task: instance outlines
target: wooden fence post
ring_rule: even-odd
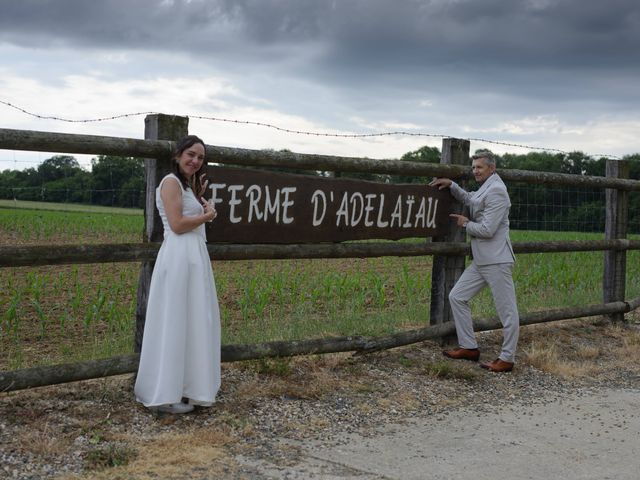
[[[465,269],[465,256],[448,256],[434,255],[433,259],[430,316],[430,325],[435,325],[447,322],[453,321],[448,296],[455,283]],[[469,159],[470,141],[452,138],[445,138],[443,140],[441,164],[464,165],[469,166]],[[447,235],[432,238],[432,242],[463,242],[467,239],[465,231],[457,226],[455,221],[451,220],[449,224],[449,229]],[[453,213],[462,213],[463,209],[462,204],[456,202],[453,206]],[[442,337],[442,344],[453,343],[455,336]],[[466,187],[466,182],[457,178],[456,182],[464,188]]]
[[[605,302],[624,301],[626,284],[626,250],[609,250],[604,253],[603,296]],[[628,224],[629,192],[615,189],[605,189],[606,204],[605,239],[626,239]],[[629,178],[630,167],[628,161],[612,160],[608,159],[606,163],[606,177]],[[613,321],[624,321],[624,313],[614,313],[606,316]]]
[[[161,179],[167,174],[171,172],[171,154],[164,157],[145,159],[145,177],[146,193],[144,211],[144,227],[143,242],[161,242],[163,238],[163,225],[155,206],[155,190]],[[168,140],[177,141],[188,134],[188,117],[183,117],[160,114],[155,114],[145,117],[145,139],[152,140]],[[134,351],[138,354],[141,350],[149,288],[155,261],[146,261],[142,263],[139,279],[136,310],[136,323]]]

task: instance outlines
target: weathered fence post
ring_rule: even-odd
[[[145,159],[145,177],[146,193],[144,211],[144,227],[143,242],[161,242],[163,237],[163,229],[162,222],[155,206],[155,190],[161,179],[171,171],[171,154],[160,158]],[[188,117],[183,117],[159,114],[155,114],[145,117],[145,139],[152,140],[168,140],[177,141],[188,134]],[[137,296],[135,341],[134,350],[138,354],[141,349],[147,305],[147,301],[151,277],[155,261],[146,261],[142,263],[139,279]]]
[[[605,302],[624,301],[625,297],[626,277],[626,250],[609,250],[604,253],[603,296]],[[606,205],[605,234],[605,240],[625,239],[627,235],[629,200],[629,191],[614,189],[605,189]],[[629,162],[608,159],[606,163],[606,176],[627,179],[630,171]],[[624,321],[624,313],[615,313],[607,315],[611,321]]]
[[[433,259],[430,316],[430,325],[436,325],[453,320],[448,299],[449,293],[465,268],[465,256],[448,256],[434,255]],[[441,164],[469,165],[469,159],[470,141],[452,138],[443,139]],[[432,242],[464,242],[466,238],[466,232],[457,226],[455,221],[451,220],[449,224],[449,230],[446,235],[432,238]],[[462,213],[463,206],[456,202],[452,209],[454,213]],[[452,343],[455,337],[444,337],[441,343]],[[466,181],[456,180],[461,186],[466,187]]]

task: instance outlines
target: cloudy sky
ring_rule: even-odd
[[[140,138],[144,137],[144,115],[92,123],[72,123],[34,118],[6,105],[13,104],[35,114],[79,120],[150,111],[190,116],[190,131],[217,145],[377,158],[396,158],[423,145],[441,146],[441,135],[615,156],[640,152],[640,2],[633,0],[280,0],[0,0],[0,128],[95,134]],[[287,133],[269,128],[193,118],[197,116],[273,124],[284,129],[333,134],[364,134],[402,131],[426,136],[395,135],[363,138],[322,137]],[[25,168],[49,157],[45,154],[0,150],[0,168]],[[522,148],[472,140],[472,150],[487,147],[498,153],[529,151]]]

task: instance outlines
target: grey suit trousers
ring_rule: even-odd
[[[478,348],[474,332],[469,301],[487,285],[491,290],[497,312],[503,327],[503,341],[502,350],[499,358],[508,362],[514,362],[519,333],[519,317],[517,308],[515,290],[512,277],[513,263],[505,263],[485,265],[477,265],[473,262],[465,270],[449,294],[449,298],[456,329],[459,344],[460,348],[473,349]]]

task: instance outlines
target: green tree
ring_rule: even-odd
[[[34,168],[29,168],[24,170],[4,170],[0,175],[0,198],[23,200],[40,200],[41,181],[38,171]]]
[[[142,208],[144,199],[144,161],[138,158],[100,155],[92,160],[92,203],[102,205],[130,207],[134,206]],[[131,200],[137,199],[136,203]]]
[[[537,185],[512,183],[508,185],[512,204],[511,213],[511,224],[514,229],[527,229],[601,231],[603,224],[604,199],[601,188],[581,188],[543,184]],[[568,153],[532,152],[525,154],[504,154],[498,167],[503,168],[551,172],[578,175],[591,175],[602,176],[605,172],[605,159],[596,160],[579,151],[575,151]]]
[[[15,189],[17,182],[16,176],[17,171],[6,169],[0,173],[0,198],[5,199],[13,199],[16,193]]]
[[[593,159],[580,151],[574,151],[563,156],[560,173],[565,173],[579,175],[583,175],[587,174],[589,165],[593,163]]]
[[[67,203],[82,203],[87,204],[91,203],[91,174],[83,170],[79,170],[72,176],[60,178],[43,184],[41,191],[41,199],[48,202]]]
[[[546,152],[530,152],[526,154],[511,154],[507,153],[501,156],[499,164],[499,168],[527,170],[534,171],[563,172],[563,154],[553,154]]]
[[[636,233],[640,232],[640,192],[632,191],[629,194],[629,233]],[[636,180],[640,180],[640,153],[624,156],[623,159],[629,161],[630,172],[629,177]]]
[[[400,159],[400,161],[427,163],[440,163],[441,153],[437,147],[424,146],[416,150],[405,153]],[[410,175],[393,175],[390,180],[394,183],[427,183],[432,179],[427,179],[423,177],[418,177]]]
[[[37,170],[42,184],[63,178],[73,177],[74,175],[82,170],[77,160],[73,156],[57,155],[44,161],[39,165]]]

